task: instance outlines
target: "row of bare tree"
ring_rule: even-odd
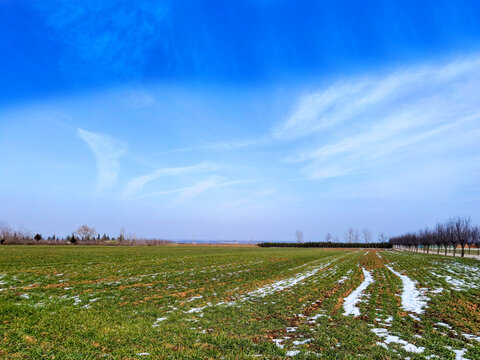
[[[472,224],[471,219],[467,217],[456,217],[440,223],[433,228],[427,228],[414,233],[408,233],[403,235],[390,238],[391,245],[395,248],[402,248],[418,252],[420,247],[427,253],[435,247],[438,255],[443,247],[446,256],[449,248],[452,248],[454,257],[455,256],[457,248],[461,248],[461,256],[464,257],[466,246],[469,251],[476,246],[478,254],[480,254],[480,226]]]
[[[132,234],[127,235],[123,227],[118,237],[111,237],[105,234],[101,235],[92,227],[86,225],[82,225],[70,235],[63,238],[55,235],[44,238],[40,233],[34,234],[26,229],[14,229],[4,222],[0,222],[0,245],[30,245],[37,244],[48,245],[71,244],[80,244],[91,245],[95,244],[110,245],[162,245],[171,243],[170,241],[158,239],[149,239],[139,238]]]
[[[370,230],[365,228],[360,231],[351,227],[350,226],[344,234],[344,242],[352,244],[367,243],[371,243],[376,240],[373,239],[373,234]],[[325,236],[325,242],[328,243],[332,242],[336,243],[340,243],[340,238],[328,232]],[[295,233],[295,238],[296,242],[300,244],[304,242],[304,236],[303,231],[297,230]],[[383,232],[379,234],[377,242],[381,243],[387,241],[388,239],[385,233]]]

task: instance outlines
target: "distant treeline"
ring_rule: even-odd
[[[70,235],[63,237],[52,235],[45,238],[39,233],[35,234],[25,229],[14,229],[3,222],[0,222],[0,245],[106,245],[111,246],[115,245],[132,246],[144,245],[145,246],[154,246],[171,244],[172,242],[168,240],[158,239],[151,239],[139,238],[132,234],[127,235],[123,229],[117,237],[111,237],[105,234],[101,235],[95,231],[95,229],[86,225],[82,225]]]
[[[361,243],[334,242],[304,242],[300,243],[286,242],[266,242],[264,243],[259,243],[258,246],[263,247],[286,247],[309,248],[391,248],[392,246],[389,242]]]
[[[461,256],[464,257],[466,247],[470,253],[471,248],[476,247],[479,255],[480,253],[480,226],[472,224],[470,218],[466,217],[456,217],[439,223],[433,228],[426,228],[417,232],[407,233],[403,235],[390,238],[389,242],[395,248],[418,252],[419,248],[428,253],[431,250],[435,249],[438,255],[443,247],[445,256],[450,248],[453,252],[454,257],[458,247],[461,247]]]

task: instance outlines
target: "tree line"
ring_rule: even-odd
[[[64,237],[60,237],[55,234],[44,238],[39,232],[35,234],[23,228],[18,229],[14,229],[4,222],[0,222],[0,245],[65,245],[69,244],[84,245],[163,245],[172,243],[168,240],[158,239],[149,239],[136,237],[134,234],[126,234],[124,229],[121,230],[118,236],[110,236],[106,234],[101,235],[92,227],[85,225],[81,226],[70,234]]]
[[[428,254],[433,249],[439,254],[442,249],[446,255],[450,248],[453,252],[453,256],[455,256],[457,249],[461,248],[461,257],[465,256],[465,247],[470,252],[472,248],[477,248],[477,252],[480,256],[480,226],[474,225],[469,217],[455,217],[438,223],[432,228],[426,228],[416,232],[407,233],[403,235],[390,238],[389,242],[393,248],[404,249],[417,252],[421,249]]]
[[[310,248],[390,248],[393,246],[388,242],[362,242],[358,243],[342,242],[287,242],[265,242],[257,244],[260,247],[283,247]]]

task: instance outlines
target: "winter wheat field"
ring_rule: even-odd
[[[248,247],[197,247],[191,246],[131,247],[5,246],[0,249],[0,359],[112,359],[185,358],[214,359],[249,358],[406,359],[480,359],[480,264],[478,260],[389,251],[361,250],[284,249]]]

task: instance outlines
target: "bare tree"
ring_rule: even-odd
[[[429,253],[430,246],[434,244],[435,238],[435,236],[433,232],[427,228],[418,232],[420,233],[418,233],[419,244],[423,246],[423,251]]]
[[[295,237],[297,242],[299,243],[303,243],[304,237],[303,231],[299,230],[298,229],[295,233]]]
[[[349,227],[344,235],[345,239],[345,241],[349,243],[353,243],[355,239],[355,230],[351,227]]]
[[[441,242],[444,248],[444,255],[447,256],[448,250],[448,248],[450,244],[451,232],[448,223],[438,223],[436,229],[437,235],[441,240]]]
[[[10,227],[6,222],[0,222],[0,243],[3,245],[12,235],[13,231]]]
[[[381,242],[387,242],[388,238],[384,232],[380,233],[379,236],[378,241]]]
[[[461,257],[464,257],[465,251],[465,245],[470,241],[471,233],[471,222],[470,218],[462,218],[458,217],[453,220],[453,227],[455,234],[456,242],[455,247],[458,243],[461,247]]]
[[[331,242],[333,238],[333,235],[329,233],[328,232],[325,236],[326,243],[327,242]]]
[[[477,226],[474,226],[472,230],[472,244],[477,247],[477,254],[480,255],[480,228],[477,224]]]
[[[118,238],[118,242],[122,243],[125,242],[126,238],[126,232],[124,227],[122,227],[119,234]]]
[[[399,236],[391,238],[390,243],[395,246],[405,246],[418,252],[419,245],[423,246],[424,252],[428,253],[431,246],[434,245],[437,247],[437,255],[443,245],[445,252],[447,256],[449,246],[452,246],[453,256],[456,256],[457,249],[460,245],[461,251],[461,256],[464,257],[465,253],[465,248],[468,244],[469,249],[474,246],[478,248],[480,254],[480,228],[477,226],[472,226],[470,218],[466,217],[455,217],[441,223],[438,223],[434,229],[427,228],[416,233],[409,233]]]
[[[437,248],[437,255],[439,255],[440,249],[442,245],[443,245],[445,241],[444,236],[443,225],[438,223],[433,231],[435,234],[434,241],[433,241]]]
[[[369,243],[371,241],[372,237],[372,232],[366,228],[362,230],[362,233],[363,239],[365,243]]]
[[[96,234],[96,230],[92,227],[90,227],[86,225],[82,225],[77,229],[75,233],[83,240],[81,241],[89,241],[94,238]]]

